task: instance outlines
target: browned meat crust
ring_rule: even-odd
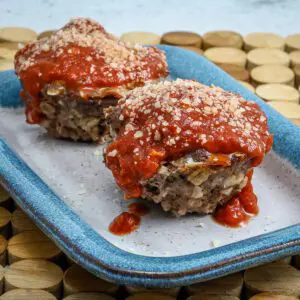
[[[55,85],[47,85],[42,91],[40,108],[45,117],[41,124],[47,131],[49,135],[58,138],[71,139],[76,141],[95,142],[99,142],[103,141],[103,135],[105,135],[106,127],[106,122],[104,116],[103,109],[116,104],[118,99],[112,96],[108,96],[103,98],[95,96],[96,97],[85,99],[82,95],[70,91],[66,91],[62,85]]]
[[[143,182],[144,190],[143,198],[159,203],[165,211],[170,211],[179,216],[191,213],[207,214],[215,211],[217,205],[225,203],[235,195],[246,185],[247,181],[246,173],[251,169],[251,159],[245,155],[240,153],[230,154],[231,166],[226,167],[207,165],[204,163],[210,154],[202,149],[197,152],[175,161],[167,162],[161,166],[157,174],[149,180]]]

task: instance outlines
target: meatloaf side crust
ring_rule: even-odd
[[[48,84],[43,88],[41,98],[40,109],[45,117],[41,123],[41,126],[45,128],[50,136],[58,138],[71,139],[76,141],[95,142],[102,142],[105,138],[106,124],[103,111],[106,107],[116,105],[118,99],[111,96],[85,99],[80,94],[68,91],[67,91],[63,85],[55,84]]]
[[[160,204],[165,211],[170,211],[176,215],[181,216],[190,213],[208,214],[214,212],[217,206],[225,203],[238,193],[247,183],[246,173],[251,169],[251,159],[244,154],[240,153],[234,153],[230,155],[231,165],[227,167],[212,165],[207,165],[205,162],[211,154],[203,150],[199,150],[191,154],[187,155],[180,159],[162,164],[157,174],[149,180],[143,182],[144,190],[142,197]]]

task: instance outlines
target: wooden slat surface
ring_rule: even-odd
[[[248,296],[251,296],[258,293],[267,292],[271,292],[279,294],[296,296],[300,296],[300,272],[295,268],[289,265],[272,263],[267,265],[256,267],[245,271],[244,279],[246,291]]]
[[[182,31],[175,31],[171,32],[168,32],[163,35],[161,39],[162,44],[172,45],[177,46],[189,46],[201,48],[202,43],[202,39],[200,35],[194,32]]]
[[[7,253],[8,251],[8,259],[9,265],[17,261],[24,259],[36,259],[55,260],[62,252],[49,238],[39,231],[25,231],[12,237],[8,242]]]
[[[168,295],[157,293],[140,293],[142,294],[138,294],[127,297],[126,299],[131,300],[173,300],[177,299]]]
[[[36,226],[27,216],[21,209],[18,208],[13,212],[12,217],[11,223],[12,227],[12,231],[14,235],[15,235],[22,232],[32,230],[38,230],[38,228]]]
[[[207,32],[203,35],[202,40],[203,38],[203,49],[207,50],[206,49],[214,47],[231,47],[241,49],[243,46],[243,37],[239,33],[231,31],[210,31],[212,32]]]
[[[60,298],[61,292],[63,273],[60,267],[53,263],[43,260],[21,260],[10,265],[5,273],[5,291],[8,291],[19,288],[26,289],[42,289],[52,293],[55,297]]]
[[[160,44],[161,40],[161,36],[154,33],[148,32],[141,32],[138,31],[134,32],[128,32],[123,34],[123,35],[119,38],[125,42],[132,44],[150,44],[154,45],[156,44]]]
[[[287,66],[287,68],[290,64],[290,58],[288,54],[283,51],[278,49],[258,48],[257,49],[251,50],[247,55],[247,70],[251,70],[255,67],[263,65],[272,65],[274,64]]]
[[[86,292],[88,293],[79,293],[70,295],[62,299],[67,300],[111,300],[116,299],[111,296],[106,294],[100,293],[89,292],[91,293]]]
[[[240,298],[234,296],[222,295],[194,295],[189,297],[188,296],[187,300],[239,300]]]
[[[160,289],[150,289],[134,287],[126,287],[127,292],[130,294],[149,293],[147,292],[154,293],[161,293],[175,297],[179,294],[180,287],[176,288]]]
[[[299,93],[297,89],[288,85],[281,84],[277,83],[268,83],[270,84],[265,84],[259,85],[256,89],[256,94],[260,97],[266,101],[272,101],[287,102],[285,103],[291,102],[297,104],[295,105],[299,104]]]
[[[284,50],[285,45],[285,41],[284,38],[279,35],[274,33],[264,32],[253,32],[255,33],[250,33],[245,36],[244,37],[244,48],[246,52],[247,52],[256,48],[272,48]]]
[[[218,65],[223,64],[234,65],[242,67],[245,67],[247,59],[246,53],[241,50],[236,48],[224,47],[213,47],[215,48],[210,48],[206,50],[205,49],[204,55],[207,59],[211,60],[214,63]]]
[[[190,295],[199,294],[204,295],[202,294],[224,295],[239,297],[241,293],[243,285],[243,274],[244,273],[240,272],[228,276],[201,283],[195,284],[188,287],[187,286],[187,290]]]
[[[15,289],[4,293],[1,297],[0,295],[0,300],[56,300],[57,298],[52,294],[46,291],[37,289],[36,290],[24,289]]]
[[[118,291],[118,286],[112,283],[108,282],[96,277],[88,272],[77,265],[72,265],[69,269],[65,271],[63,280],[64,292],[64,297],[75,293],[82,292],[89,292],[87,291],[96,292],[102,292],[114,295]]]
[[[299,298],[295,296],[289,296],[281,294],[269,293],[260,293],[262,294],[258,294],[250,298],[250,300],[298,300]]]
[[[251,70],[251,81],[252,85],[257,86],[261,84],[273,83],[277,83],[289,85],[293,87],[294,85],[295,79],[295,75],[292,69],[291,69],[286,66],[281,65],[277,65],[273,64],[275,65],[263,65],[256,67]]]
[[[3,42],[14,42],[27,43],[33,41],[37,39],[37,33],[33,30],[29,28],[21,27],[4,27],[0,28],[0,41]]]
[[[285,41],[286,45],[286,51],[290,53],[290,52],[298,50],[300,50],[300,34],[298,33],[294,34],[292,34],[286,37]]]
[[[294,300],[300,298],[300,256],[295,256],[292,261],[290,257],[275,263],[247,270],[244,277],[240,273],[182,288],[156,290],[148,290],[143,288],[121,287],[96,278],[75,264],[65,271],[64,278],[64,285],[62,285],[63,274],[60,265],[65,268],[61,261],[67,261],[66,257],[61,260],[55,260],[55,264],[44,260],[24,260],[24,258],[34,258],[53,259],[61,252],[42,233],[36,235],[43,238],[34,238],[38,229],[19,208],[14,211],[13,203],[8,193],[0,186],[0,205],[6,209],[0,208],[0,231],[9,238],[9,246],[7,251],[7,240],[0,234],[0,264],[4,265],[8,264],[5,279],[7,292],[0,296],[0,300],[35,299],[48,300],[59,299],[76,300],[82,299],[91,300],[101,299],[105,300],[126,298],[134,300],[160,299],[201,300],[231,300],[244,299],[263,300]],[[197,32],[176,31],[167,33],[162,36],[161,42],[165,44],[182,47],[200,55],[205,51],[204,55],[218,65],[245,86],[254,92],[253,84],[257,87],[256,92],[272,106],[296,124],[300,124],[299,88],[300,84],[300,34],[296,33],[285,38],[273,33],[253,33],[243,37],[238,32],[222,31],[204,32],[203,37]],[[6,27],[0,29],[0,70],[5,70],[13,67],[13,57],[19,47],[31,41],[49,36],[53,31],[47,31],[37,35],[34,30],[23,28],[12,28]],[[129,32],[120,37],[127,42],[136,42],[144,44],[159,44],[161,36],[155,33],[147,32]],[[266,83],[271,84],[269,95],[261,95],[261,86]],[[0,267],[0,294],[2,293],[4,278],[4,269]],[[282,83],[284,91],[288,90],[287,94],[282,93],[274,83]],[[268,65],[279,64],[278,70]],[[10,258],[7,262],[7,252]],[[39,289],[49,290],[50,293]]]

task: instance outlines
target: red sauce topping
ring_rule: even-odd
[[[252,217],[258,214],[259,210],[257,202],[257,198],[253,191],[253,188],[251,182],[252,172],[248,177],[248,183],[237,196],[232,199],[222,206],[217,209],[213,216],[214,220],[220,224],[230,227],[239,227],[243,224],[247,223],[250,219]]]
[[[118,185],[124,190],[126,199],[139,197],[144,193],[140,182],[149,179],[157,173],[163,161],[176,159],[202,148],[211,152],[222,156],[212,156],[212,161],[221,162],[225,166],[229,163],[228,159],[221,155],[237,152],[245,153],[252,158],[253,166],[260,164],[264,156],[271,148],[273,139],[268,131],[267,120],[264,114],[254,102],[246,101],[242,97],[215,87],[209,87],[193,81],[179,79],[172,82],[165,82],[138,88],[132,91],[124,98],[119,101],[117,108],[121,125],[117,138],[106,148],[106,166],[111,169]]]
[[[41,90],[45,84],[58,80],[63,81],[67,89],[78,90],[85,87],[116,87],[120,86],[131,88],[136,86],[143,85],[146,81],[159,78],[168,74],[167,67],[164,53],[158,49],[153,47],[145,48],[140,46],[130,47],[110,34],[98,23],[89,19],[78,18],[70,21],[66,26],[59,30],[49,37],[35,42],[20,50],[15,57],[15,66],[17,75],[20,77],[24,89],[29,96],[26,103],[27,121],[30,123],[39,123],[43,118],[39,108],[39,99]]]
[[[129,234],[134,231],[139,227],[141,220],[139,215],[133,214],[129,212],[123,212],[113,220],[111,224],[109,226],[109,230],[112,234],[119,235],[124,235]]]
[[[130,204],[128,207],[128,211],[133,214],[140,216],[144,216],[145,215],[149,212],[149,208],[145,205],[142,203],[135,202],[135,203]]]

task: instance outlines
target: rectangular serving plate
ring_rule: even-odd
[[[254,188],[259,199],[260,213],[245,227],[234,229],[225,228],[213,222],[209,216],[202,217],[193,215],[177,219],[164,212],[157,206],[146,203],[151,209],[149,214],[143,218],[141,227],[131,235],[120,237],[110,234],[107,228],[112,219],[127,208],[130,202],[122,200],[122,194],[117,188],[110,173],[103,164],[101,146],[57,140],[47,137],[39,126],[30,126],[25,123],[23,109],[19,97],[20,84],[12,71],[0,73],[0,180],[11,193],[17,202],[48,236],[52,239],[75,261],[98,276],[123,284],[153,287],[169,287],[190,284],[194,282],[213,278],[300,252],[300,177],[297,169],[300,165],[300,130],[249,91],[204,58],[188,51],[173,47],[160,46],[166,53],[172,78],[183,78],[194,79],[209,85],[213,84],[240,94],[246,99],[256,101],[268,116],[271,131],[274,135],[274,150],[266,158],[263,164],[255,171]]]

